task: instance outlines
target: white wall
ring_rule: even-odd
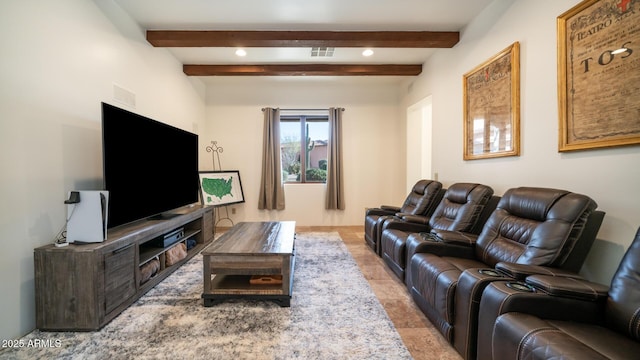
[[[222,78],[207,81],[207,128],[202,140],[215,141],[225,150],[220,157],[223,169],[240,171],[246,203],[234,206],[238,213],[230,217],[235,221],[282,220],[296,220],[298,225],[363,225],[364,207],[376,207],[382,204],[400,205],[406,195],[404,188],[405,175],[404,112],[399,109],[398,86],[384,79],[361,79],[354,81],[347,81],[341,78],[303,78],[293,79],[275,78],[229,79]],[[257,210],[261,168],[263,121],[262,107],[271,107],[312,109],[333,107],[343,107],[344,164],[346,207],[344,211],[324,210],[325,185],[303,184],[285,185],[286,210],[280,211]]]
[[[113,83],[136,94],[136,109],[128,109],[190,131],[204,128],[204,86],[188,79],[182,72],[180,64],[164,50],[155,49],[146,43],[143,32],[134,25],[111,2],[78,0],[0,1],[0,42],[2,49],[0,60],[0,163],[2,169],[0,173],[0,282],[3,288],[0,297],[0,339],[13,339],[35,328],[33,249],[51,242],[64,223],[65,215],[64,201],[69,190],[99,189],[102,185],[100,106],[102,101],[118,105],[113,99]]]
[[[406,120],[406,164],[407,169],[406,174],[406,192],[409,193],[416,182],[421,179],[431,179],[438,180],[432,171],[431,164],[433,155],[432,152],[432,107],[431,98],[427,97],[412,105],[407,109]]]
[[[459,181],[472,181],[490,184],[500,196],[507,188],[519,186],[536,186],[562,188],[591,196],[607,214],[598,236],[581,273],[595,281],[608,284],[624,252],[630,243],[640,222],[640,152],[640,146],[564,153],[557,152],[558,116],[557,86],[556,17],[580,2],[576,0],[497,0],[463,31],[460,43],[452,49],[440,51],[426,62],[422,75],[408,87],[403,103],[407,106],[428,95],[433,95],[433,118],[434,144],[433,171],[439,173],[440,180],[446,185]],[[462,161],[462,75],[518,40],[521,47],[521,156],[515,157],[468,161]]]

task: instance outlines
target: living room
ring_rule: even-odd
[[[272,78],[254,77],[199,79],[185,76],[181,65],[166,49],[154,48],[145,40],[144,32],[115,2],[77,0],[62,1],[13,1],[0,4],[3,51],[1,110],[2,178],[2,280],[0,339],[15,339],[35,329],[33,249],[50,243],[64,223],[67,191],[102,188],[100,102],[113,102],[114,85],[135,93],[135,112],[200,135],[200,170],[212,170],[211,155],[204,149],[213,140],[223,146],[222,168],[240,170],[246,202],[235,207],[234,221],[295,220],[301,226],[362,225],[365,208],[402,202],[413,179],[407,179],[406,114],[409,107],[426,99],[432,106],[432,153],[430,170],[423,177],[436,177],[446,185],[462,181],[488,184],[500,195],[513,186],[535,186],[565,189],[591,196],[607,214],[581,273],[593,281],[608,284],[639,223],[640,146],[631,146],[560,153],[558,147],[557,46],[556,17],[580,2],[576,0],[494,0],[461,31],[460,43],[450,49],[440,49],[425,62],[421,75],[398,82],[383,78]],[[257,210],[261,166],[262,108],[267,106],[286,108],[344,107],[346,210],[338,211],[324,210],[323,185],[287,185],[285,211]],[[463,75],[517,40],[521,46],[521,156],[468,161],[462,160]]]

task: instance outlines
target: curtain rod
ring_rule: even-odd
[[[322,111],[329,110],[329,108],[319,109],[297,109],[283,108],[278,110],[293,111]],[[339,110],[344,111],[345,111],[345,108],[338,108]],[[261,111],[265,111],[266,108],[262,108]]]

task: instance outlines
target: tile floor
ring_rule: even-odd
[[[415,360],[439,359],[441,360],[462,359],[457,353],[432,325],[413,302],[405,286],[386,266],[382,260],[365,244],[364,235],[364,230],[362,226],[312,227],[299,227],[295,228],[298,232],[307,231],[335,231],[339,233],[367,280],[395,326],[405,345]]]

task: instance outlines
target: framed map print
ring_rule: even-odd
[[[463,108],[464,120],[463,125],[464,139],[463,160],[469,160],[509,156],[518,156],[520,152],[520,141],[519,137],[520,111],[519,43],[516,42],[463,76],[463,85],[464,93]]]
[[[205,171],[199,173],[200,192],[203,205],[219,206],[245,202],[240,178],[239,171],[234,170],[232,171]]]
[[[637,144],[640,144],[640,0],[588,0],[582,2],[558,17],[557,21],[558,49],[559,147],[559,152]]]

